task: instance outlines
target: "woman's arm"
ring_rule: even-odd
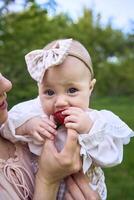
[[[78,144],[78,135],[76,131],[72,130],[68,130],[66,143],[62,151],[58,153],[55,147],[54,142],[55,141],[47,140],[46,141],[43,148],[39,163],[39,169],[36,176],[35,187],[34,200],[44,200],[44,198],[48,200],[55,200],[59,186],[61,180],[67,176],[74,173],[78,172],[81,168],[82,164],[81,165],[80,154],[80,148]]]
[[[33,200],[46,200],[44,199],[51,200],[55,200],[56,198],[59,186],[59,182],[56,182],[52,184],[53,183],[49,183],[45,182],[45,179],[40,176],[37,175],[36,178],[35,187]]]

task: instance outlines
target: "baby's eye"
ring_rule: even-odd
[[[70,93],[74,93],[78,91],[78,89],[76,88],[71,87],[73,88],[69,88],[67,92]]]
[[[45,90],[44,94],[50,96],[54,95],[54,91],[50,89],[46,89],[48,90]]]

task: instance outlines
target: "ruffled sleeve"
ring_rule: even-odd
[[[8,114],[8,119],[7,121],[1,129],[1,135],[5,138],[11,141],[12,142],[22,141],[27,142],[29,142],[33,139],[28,136],[24,136],[18,135],[15,134],[15,129],[22,125],[23,124],[28,120],[31,118],[38,116],[40,116],[44,114],[41,108],[39,97],[38,98],[28,101],[21,103],[18,104],[11,109]]]
[[[97,164],[102,167],[107,167],[114,166],[122,162],[123,156],[123,144],[128,144],[130,140],[131,137],[134,136],[134,132],[117,116],[111,112],[110,111],[102,110],[100,111],[94,110],[86,112],[88,115],[93,122],[93,126],[88,134],[80,134],[79,137],[79,142],[81,146],[81,155],[83,155],[83,169],[85,173],[93,162]]]

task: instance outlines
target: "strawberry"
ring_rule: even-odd
[[[63,115],[62,112],[64,110],[59,110],[61,111],[58,111],[53,114],[55,122],[56,122],[57,126],[58,127],[64,124],[64,120],[66,116],[67,115]]]

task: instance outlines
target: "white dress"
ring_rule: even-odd
[[[89,178],[92,188],[97,190],[100,195],[102,200],[106,200],[107,193],[105,183],[105,178],[102,169],[99,167],[109,167],[114,166],[122,162],[123,156],[123,145],[129,143],[131,137],[134,136],[134,132],[117,116],[111,112],[106,110],[97,111],[97,110],[88,109],[86,112],[87,114],[93,122],[93,126],[88,134],[79,134],[79,144],[81,145],[81,149],[80,153],[83,157],[83,172],[86,173]],[[22,103],[15,106],[9,111],[9,116],[8,121],[5,125],[2,132],[2,136],[8,139],[13,142],[19,141],[28,142],[29,147],[32,153],[33,153],[39,156],[42,148],[41,142],[40,144],[35,141],[29,136],[21,136],[15,134],[15,129],[24,123],[29,119],[33,117],[38,116],[46,117],[42,109],[40,102],[39,97],[38,98]],[[58,149],[62,149],[65,142],[66,136],[66,131],[65,127],[59,128],[56,140],[56,144],[55,144]],[[60,200],[61,198],[57,198]]]

